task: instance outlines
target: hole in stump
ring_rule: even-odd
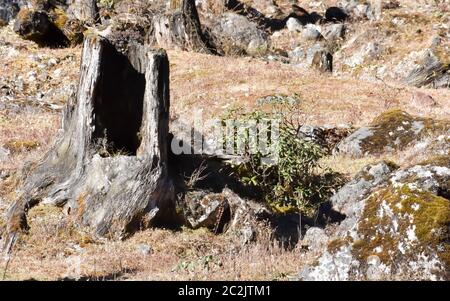
[[[141,143],[141,138],[139,133],[142,122],[144,94],[145,90],[145,75],[134,68],[128,58],[124,55],[116,50],[111,44],[105,47],[101,63],[101,67],[100,83],[96,92],[94,104],[95,127],[94,136],[94,140],[97,144],[100,155],[107,157],[117,155],[126,155],[135,156],[138,149]]]

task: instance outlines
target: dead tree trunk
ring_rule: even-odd
[[[63,207],[67,214],[80,224],[91,228],[96,235],[122,238],[132,231],[159,223],[169,218],[174,211],[174,189],[167,170],[169,113],[169,63],[166,53],[162,50],[154,51],[139,44],[130,45],[127,54],[119,53],[109,41],[101,37],[93,35],[86,38],[83,49],[81,67],[81,74],[76,98],[68,103],[63,120],[63,134],[44,158],[26,171],[20,197],[8,211],[7,232],[11,240],[20,229],[27,229],[26,216],[27,210],[40,202]]]
[[[87,23],[92,24],[96,23],[100,21],[99,11],[96,0],[73,0],[71,5],[70,6],[69,11],[73,14],[75,18],[79,20]]]
[[[152,29],[150,37],[150,42],[159,45],[160,47],[169,48],[173,47],[185,50],[189,50],[211,54],[215,52],[214,48],[202,32],[201,24],[195,3],[195,0],[170,0],[170,11],[164,14],[155,16],[153,19]]]

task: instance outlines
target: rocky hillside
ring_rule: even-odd
[[[376,1],[340,0],[304,1],[268,0],[148,1],[114,0],[0,0],[0,247],[5,256],[0,263],[0,275],[7,279],[166,280],[450,280],[450,4],[448,0],[426,1],[388,0]],[[80,87],[81,62],[86,59],[83,50],[86,39],[107,41],[118,57],[131,58],[136,45],[166,49],[170,67],[170,142],[192,138],[185,125],[197,124],[200,112],[204,122],[240,115],[261,116],[280,109],[295,126],[295,138],[284,144],[280,164],[263,171],[279,173],[284,181],[249,176],[245,157],[183,156],[169,149],[169,169],[176,197],[176,218],[173,223],[151,228],[140,225],[121,241],[97,234],[64,201],[55,205],[47,195],[27,206],[24,228],[22,216],[17,224],[11,224],[11,209],[19,203],[28,179],[65,131],[75,101],[84,91]],[[124,85],[121,79],[143,62],[128,60],[132,69],[120,68],[118,60],[106,57],[105,69],[104,81]],[[133,155],[100,143],[94,155],[119,161]],[[195,133],[219,142],[218,138],[201,127]],[[105,98],[121,89],[105,85]],[[8,240],[8,232],[19,229],[13,240]],[[300,172],[306,166],[312,170],[306,177]],[[80,204],[90,196],[73,198]],[[38,187],[33,192],[40,193],[47,188]],[[284,196],[282,204],[274,199]]]

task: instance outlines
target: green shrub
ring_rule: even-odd
[[[298,119],[297,104],[288,104],[284,103],[273,112],[267,113],[256,111],[249,113],[241,113],[241,109],[235,110],[228,114],[225,119],[234,118],[243,122],[251,120],[265,124],[263,120],[278,120],[278,134],[275,141],[271,140],[274,150],[277,155],[276,161],[267,162],[267,155],[260,152],[251,152],[249,147],[244,148],[243,159],[240,163],[232,164],[232,174],[238,178],[242,183],[253,188],[259,197],[263,200],[275,211],[281,213],[287,213],[295,211],[299,211],[309,216],[313,215],[321,203],[337,188],[343,184],[343,177],[339,174],[334,173],[330,170],[322,168],[319,164],[319,160],[325,156],[325,151],[319,145],[298,137],[298,131],[301,125]],[[245,135],[241,135],[234,140],[240,139],[247,146],[250,142],[250,132],[247,131]],[[271,134],[271,123],[267,127],[259,130],[268,130]]]

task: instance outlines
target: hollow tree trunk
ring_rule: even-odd
[[[82,56],[81,73],[77,96],[68,103],[63,120],[63,133],[43,160],[35,164],[26,171],[20,197],[10,209],[7,218],[7,232],[11,240],[20,229],[27,229],[26,216],[27,210],[40,202],[63,207],[66,213],[80,224],[90,227],[96,235],[120,238],[141,227],[146,227],[168,220],[174,211],[174,191],[172,183],[168,176],[167,165],[169,114],[169,64],[167,56],[163,50],[153,51],[139,44],[131,44],[127,54],[119,53],[105,38],[92,35],[85,39]]]
[[[210,53],[215,53],[214,48],[202,32],[201,24],[195,3],[195,0],[170,0],[170,11],[165,14],[155,16],[152,23],[153,27],[152,33],[150,36],[150,42],[165,48],[171,48],[173,47],[185,50],[192,50],[197,52]]]

